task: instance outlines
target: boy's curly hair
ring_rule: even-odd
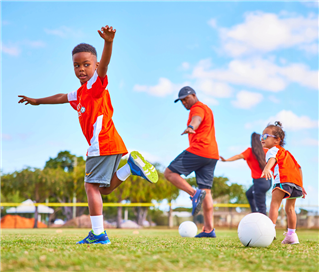
[[[97,52],[95,48],[89,44],[83,43],[81,43],[74,47],[74,49],[72,51],[72,56],[77,53],[83,52],[87,52],[91,53],[97,57]]]
[[[273,124],[267,124],[269,125],[265,128],[271,128],[272,130],[273,135],[277,137],[278,138],[280,138],[280,146],[282,146],[282,148],[285,144],[284,137],[285,139],[285,132],[283,130],[282,123],[279,121],[277,121]]]

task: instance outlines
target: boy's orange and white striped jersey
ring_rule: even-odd
[[[273,175],[275,180],[275,184],[280,183],[293,183],[301,187],[303,187],[301,174],[299,169],[301,168],[291,153],[280,146],[276,145],[269,150],[266,155],[266,159],[267,163],[270,158],[275,158],[276,162],[272,169]]]
[[[70,104],[78,113],[79,120],[82,131],[89,145],[87,152],[87,156],[99,156],[121,154],[126,155],[128,152],[122,139],[115,128],[112,118],[113,114],[113,109],[109,93],[106,87],[108,83],[107,75],[103,79],[99,77],[95,70],[93,77],[76,91],[68,93],[68,99]]]

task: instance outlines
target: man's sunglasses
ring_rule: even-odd
[[[276,136],[268,134],[264,134],[260,136],[260,141],[262,140],[266,140],[269,136],[270,137],[276,138]]]

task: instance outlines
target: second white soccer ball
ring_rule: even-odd
[[[240,222],[238,228],[238,236],[242,244],[247,247],[266,247],[270,245],[273,241],[276,234],[275,229],[273,223],[270,218],[263,214],[259,213],[252,213],[245,216]]]
[[[194,222],[190,221],[186,221],[182,223],[181,223],[179,227],[179,233],[181,237],[195,237],[195,234],[196,236],[198,230],[196,224]]]

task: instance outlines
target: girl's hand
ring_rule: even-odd
[[[303,197],[301,198],[305,198],[305,197],[307,194],[303,186],[302,189]]]
[[[115,36],[116,30],[115,28],[114,30],[112,26],[105,25],[107,26],[101,28],[101,32],[99,29],[98,32],[101,38],[102,38],[106,41],[104,42],[113,42]]]
[[[22,97],[21,98],[18,103],[22,103],[26,102],[25,105],[29,104],[34,105],[39,105],[39,103],[37,103],[37,100],[32,98],[27,97],[22,95],[18,95],[18,97]]]
[[[226,162],[226,158],[225,160],[222,156],[220,156],[220,160],[224,162]]]
[[[260,178],[264,177],[265,175],[266,180],[272,179],[272,175],[270,171],[271,170],[268,170],[265,168],[262,173],[261,177]]]

